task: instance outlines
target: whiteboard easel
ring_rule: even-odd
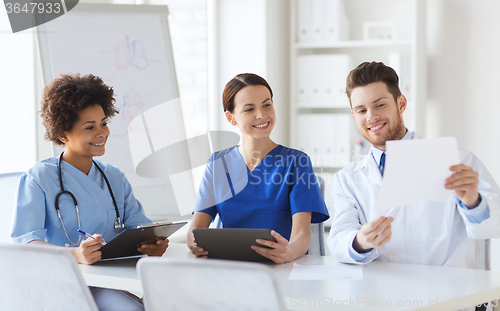
[[[179,216],[169,178],[144,178],[136,174],[132,161],[127,132],[130,121],[143,112],[157,105],[179,97],[168,22],[168,6],[142,5],[87,4],[79,3],[73,10],[58,18],[37,27],[37,35],[40,51],[44,86],[62,73],[79,73],[83,75],[91,73],[102,78],[106,84],[114,88],[116,96],[116,105],[121,112],[109,121],[111,133],[106,146],[106,154],[98,159],[110,164],[118,166],[125,174],[133,187],[136,198],[143,204],[146,214],[154,220],[164,219]],[[62,149],[54,147],[54,154],[58,154]],[[177,119],[183,124],[183,118],[180,114]]]

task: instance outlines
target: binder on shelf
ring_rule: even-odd
[[[320,103],[324,102],[324,95],[323,97],[324,89],[324,81],[328,79],[328,72],[323,68],[328,66],[327,61],[327,55],[310,55],[310,79],[311,95],[310,100],[312,106],[321,106]]]
[[[310,151],[311,147],[310,149],[309,136],[312,135],[312,134],[309,127],[309,115],[307,114],[301,114],[297,115],[297,143],[296,148],[306,153],[310,156],[311,156]]]
[[[314,167],[322,166],[321,161],[324,161],[323,150],[324,136],[324,132],[322,119],[322,115],[318,114],[299,114],[297,117],[298,132],[297,139],[297,149],[298,149],[304,152],[309,156]]]
[[[297,30],[296,40],[301,43],[310,42],[312,41],[310,12],[310,7],[309,0],[296,0],[296,6],[297,10],[296,14]]]
[[[325,158],[323,145],[324,143],[324,134],[325,136],[324,128],[323,119],[321,114],[310,114],[308,119],[309,123],[308,125],[311,131],[308,140],[309,138],[311,152],[310,157],[311,157],[313,166],[318,167],[324,165]]]
[[[403,94],[409,101],[412,97],[410,85],[411,77],[411,60],[410,55],[399,52],[390,52],[388,55],[388,60],[387,65],[395,70],[399,77],[399,83],[400,89]]]
[[[347,165],[351,160],[352,147],[351,144],[351,116],[348,114],[333,114],[299,114],[297,117],[298,133],[297,138],[297,149],[303,151],[308,154],[314,167],[342,167]]]
[[[411,60],[411,55],[407,54],[401,54],[401,71],[400,75],[398,72],[398,75],[400,79],[400,87],[401,91],[406,97],[408,101],[412,101],[414,98],[414,94],[413,90],[411,86],[412,77]]]
[[[349,54],[321,54],[317,55],[301,55],[297,57],[297,101],[300,107],[338,108],[349,108],[348,99],[345,93],[345,81],[351,67]]]
[[[332,93],[331,102],[334,107],[342,107],[349,108],[349,103],[347,95],[345,94],[346,80],[347,76],[352,68],[351,59],[348,54],[337,54],[332,56],[332,66],[335,67],[331,69],[334,74],[332,76]]]
[[[346,15],[344,7],[343,0],[296,0],[296,6],[297,10],[296,15],[296,41],[300,43],[305,43],[312,42],[316,43],[337,42],[349,39],[349,21]]]
[[[350,69],[350,56],[347,54],[330,54],[328,55],[317,55],[318,58],[316,68],[319,74],[318,76],[320,80],[318,81],[321,85],[321,93],[318,102],[321,106],[330,107],[348,107],[347,103],[348,99],[345,94],[345,81]]]
[[[343,167],[350,163],[351,159],[352,148],[351,139],[351,115],[347,114],[334,114],[335,120],[335,146],[336,166]]]
[[[317,43],[321,43],[325,41],[325,10],[324,11],[325,1],[323,0],[309,0],[310,9],[310,13],[312,38],[311,42]]]
[[[398,75],[399,76],[401,72],[401,53],[399,52],[390,52],[388,55],[388,60],[387,65],[394,69]]]
[[[297,74],[296,72],[297,80],[297,101],[303,105],[303,106],[307,106],[307,104],[311,103],[311,75],[313,74],[311,71],[311,55],[301,55],[297,57]]]
[[[320,166],[327,167],[333,167],[338,166],[336,162],[335,152],[336,148],[336,135],[337,135],[335,127],[335,114],[322,114],[322,123],[324,131],[323,138],[323,153],[325,157],[325,162]]]
[[[350,28],[349,24],[349,20],[346,15],[344,7],[343,0],[324,0],[324,42],[336,42],[349,40],[349,32]]]
[[[363,23],[363,39],[368,41],[373,40],[391,40],[395,41],[397,37],[397,31],[395,22],[385,21],[380,21],[378,22],[367,22]]]

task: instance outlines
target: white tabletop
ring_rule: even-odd
[[[87,285],[91,286],[102,287],[139,292],[143,291],[141,284],[136,271],[136,263],[140,259],[136,258],[124,259],[104,261],[99,262],[92,265],[84,265],[80,264],[79,266]],[[195,259],[192,254],[184,243],[170,243],[163,257]]]
[[[398,310],[458,310],[496,299],[500,297],[500,273],[480,270],[450,268],[446,267],[395,263],[374,261],[367,265],[363,266],[363,280],[342,280],[320,281],[315,280],[299,281],[289,281],[288,276],[293,264],[277,265],[274,268],[282,289],[288,309],[293,310],[325,310],[354,308],[358,310],[386,310],[394,308]],[[329,256],[305,256],[294,261],[300,264],[309,265],[342,265]]]
[[[277,265],[267,264],[273,269],[281,287],[287,309],[292,310],[345,310],[349,309],[366,310],[385,310],[389,309],[400,310],[430,309],[435,310],[456,310],[500,298],[500,272],[421,265],[415,265],[375,261],[363,267],[363,280],[289,280],[289,275],[294,263]],[[102,262],[92,265],[79,265],[85,280],[89,286],[98,286],[138,292],[143,291],[135,269],[136,259],[132,259]],[[319,256],[307,255],[295,260],[296,263],[304,265],[342,265],[329,256]],[[187,260],[195,260],[185,244],[171,243],[163,257],[183,258]]]

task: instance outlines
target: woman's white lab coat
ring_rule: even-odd
[[[373,260],[470,268],[484,268],[484,240],[500,236],[500,189],[482,163],[471,152],[459,150],[459,162],[471,166],[479,175],[479,192],[488,205],[490,217],[478,224],[471,223],[465,213],[474,213],[474,210],[466,211],[458,205],[454,194],[450,195],[446,204],[431,202],[420,202],[396,208],[393,213],[392,239],[383,247],[372,250],[360,263],[367,263]],[[331,254],[340,262],[357,263],[349,254],[349,248],[362,225],[377,217],[383,216],[389,210],[372,210],[381,186],[382,178],[380,171],[370,152],[339,172],[334,177],[333,190],[333,199],[334,217],[327,243]]]

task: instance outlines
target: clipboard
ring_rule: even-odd
[[[168,237],[186,224],[186,222],[173,223],[169,222],[167,223],[163,223],[151,224],[140,226],[135,229],[128,229],[123,231],[105,245],[101,247],[101,261],[143,256],[145,255],[137,250],[138,246],[144,243],[149,244],[155,243],[158,239],[164,239]]]
[[[267,229],[226,228],[194,228],[193,232],[195,239],[197,245],[208,251],[208,258],[226,259],[233,260],[259,262],[270,262],[271,260],[257,253],[257,252],[250,247],[254,245],[266,248],[266,246],[257,243],[255,239],[261,239],[275,241],[271,234],[271,230]]]

